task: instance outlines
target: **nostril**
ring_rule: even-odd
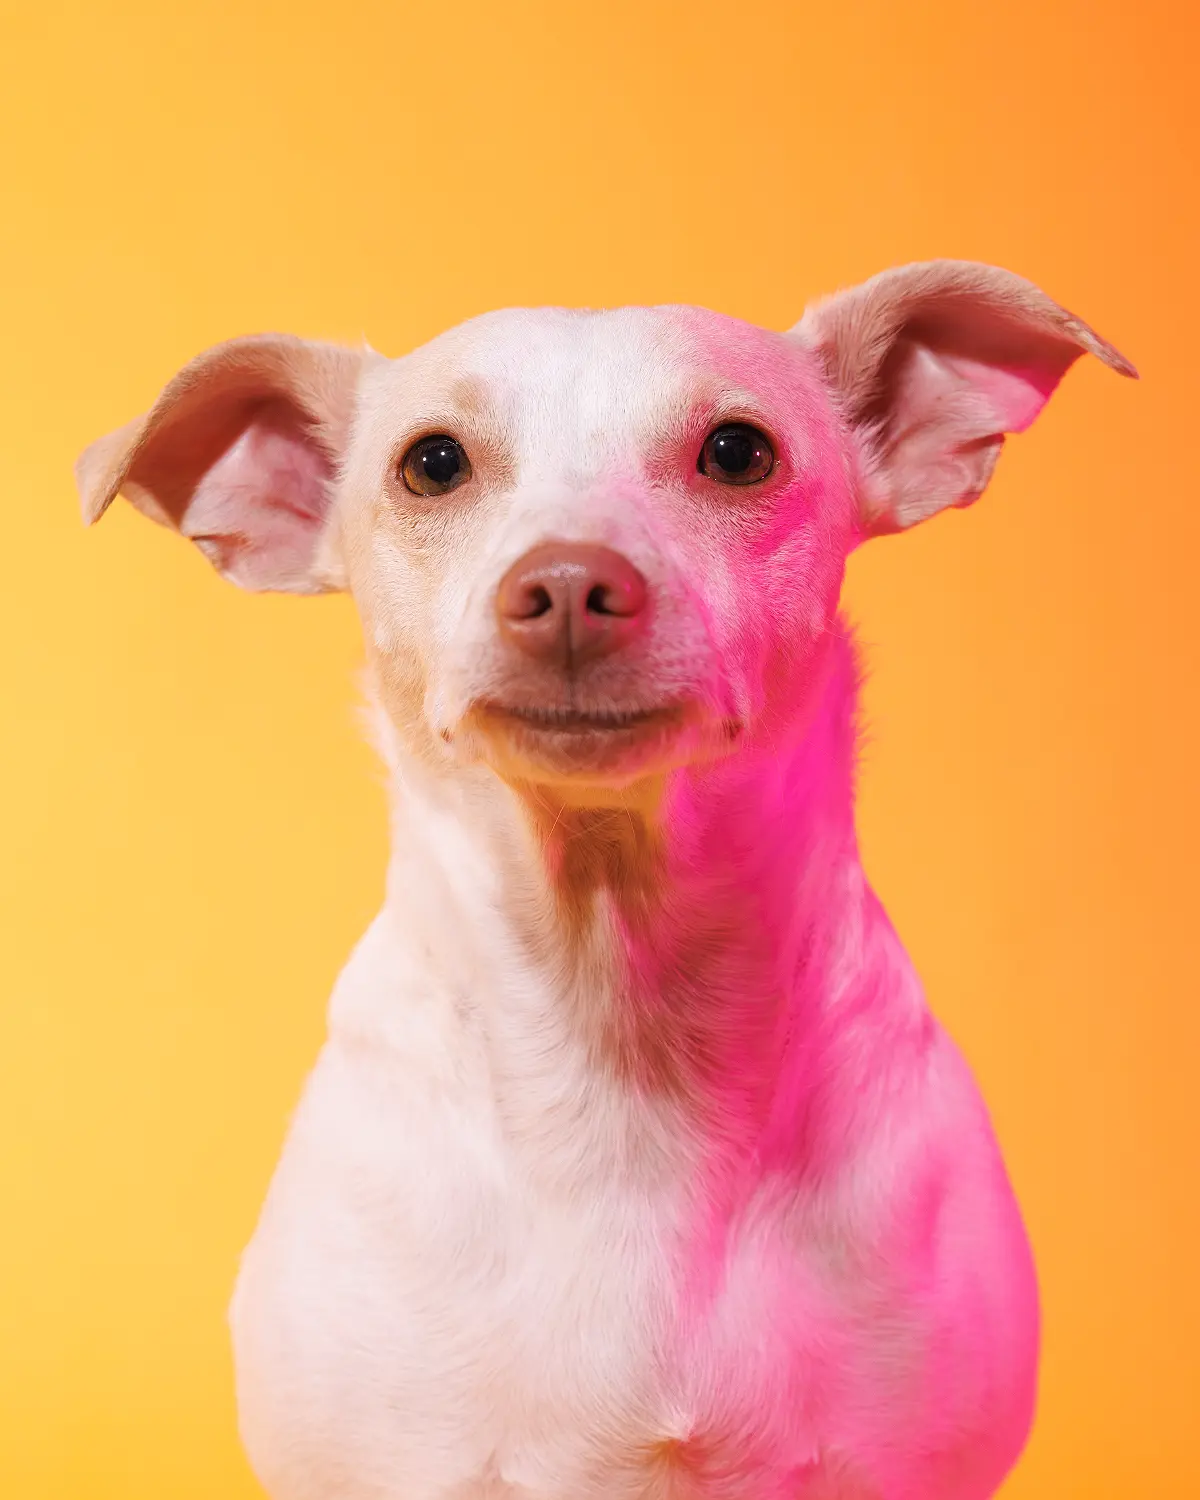
[[[646,603],[646,587],[641,574],[630,567],[614,571],[589,585],[584,598],[585,614],[602,619],[630,619],[642,613]]]
[[[550,593],[543,585],[537,584],[529,587],[526,597],[527,606],[523,617],[527,619],[535,619],[545,615],[553,610],[553,600]]]
[[[589,613],[605,615],[613,614],[618,612],[611,607],[610,592],[607,585],[601,584],[596,584],[591,587],[586,597],[586,608]]]

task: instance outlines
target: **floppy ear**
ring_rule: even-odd
[[[149,413],[92,444],[77,461],[76,472],[85,522],[96,522],[120,492],[150,518],[175,528],[196,543],[223,576],[248,589],[313,593],[337,584],[331,572],[319,567],[318,551],[330,509],[333,480],[349,434],[363,355],[350,350],[276,334],[236,339],[199,355],[168,384]]]
[[[1006,271],[977,263],[943,260],[892,269],[812,306],[791,332],[817,354],[846,419],[860,436],[865,468],[862,525],[866,535],[905,529],[948,506],[968,506],[981,495],[991,477],[1006,434],[1022,431],[1032,423],[1069,367],[1086,350],[1123,375],[1136,376],[1134,368],[1110,345],[1030,283]]]

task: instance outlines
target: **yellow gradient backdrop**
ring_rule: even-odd
[[[1184,1500],[1199,1494],[1197,796],[1198,206],[1197,22],[1186,0],[1008,0],[1003,4],[655,0],[373,3],[4,0],[0,39],[0,420],[4,563],[0,602],[0,1005],[0,1493],[15,1500],[245,1500],[258,1493],[237,1445],[223,1308],[342,961],[379,900],[385,852],[381,778],[355,727],[356,623],[349,603],[240,596],[187,547],[121,506],[92,534],[80,529],[69,466],[84,443],[142,410],[179,365],[216,339],[266,328],[358,341],[397,354],[475,312],[511,303],[697,302],[779,328],[793,322],[807,297],[896,262],[945,254],[996,261],[1031,276],[1115,341],[1143,371],[1136,386],[1089,362],[1075,370],[1035,430],[1012,443],[985,503],[858,556],[847,591],[874,665],[861,819],[867,865],[990,1103],[1039,1256],[1046,1312],[1041,1416],[1009,1500]]]

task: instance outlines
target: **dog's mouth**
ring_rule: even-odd
[[[679,713],[672,707],[587,710],[567,707],[517,706],[488,703],[481,706],[483,712],[491,717],[509,720],[530,730],[566,734],[602,734],[634,730]]]
[[[622,781],[650,769],[676,747],[690,719],[685,704],[582,706],[510,703],[489,699],[476,704],[470,716],[505,763],[551,776],[554,780]]]

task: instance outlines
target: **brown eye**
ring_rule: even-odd
[[[728,424],[716,428],[705,440],[698,463],[699,472],[721,483],[736,485],[754,484],[766,478],[774,468],[775,456],[771,444],[762,432],[746,424]]]
[[[472,473],[470,462],[464,448],[451,437],[440,435],[422,439],[409,449],[402,460],[400,471],[406,486],[412,493],[425,496],[436,496],[448,493],[468,480]]]

